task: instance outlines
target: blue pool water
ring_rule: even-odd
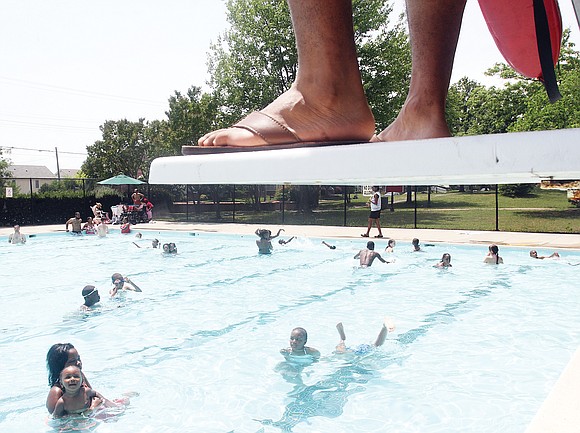
[[[135,247],[133,235],[112,234],[103,239],[59,234],[37,235],[25,245],[10,245],[0,237],[0,360],[0,432],[7,433],[53,432],[70,426],[48,420],[44,404],[48,390],[45,358],[48,347],[57,342],[72,342],[83,358],[83,370],[94,388],[112,400],[126,392],[138,393],[122,415],[93,424],[72,425],[90,432],[323,432],[520,433],[526,428],[580,342],[580,298],[577,283],[579,252],[563,251],[561,261],[535,260],[528,257],[528,249],[499,247],[506,264],[500,267],[481,263],[487,247],[435,244],[421,253],[411,253],[409,244],[398,243],[392,264],[376,263],[369,269],[355,269],[354,254],[367,243],[363,240],[339,240],[335,251],[322,246],[319,239],[297,239],[268,256],[258,255],[254,235],[234,235],[144,232],[144,239],[136,242],[145,248],[153,237],[178,244],[177,256],[165,256],[158,250]],[[343,321],[350,345],[373,342],[386,315],[395,319],[397,327],[382,348],[359,357],[332,354],[338,339],[335,323]],[[322,352],[319,362],[303,365],[286,362],[279,353],[296,325],[309,330],[309,344]],[[107,295],[114,271],[130,276],[144,291],[112,300]],[[100,310],[81,314],[81,288],[88,283],[97,286],[102,298]],[[432,268],[444,252],[450,252],[454,268],[444,270]],[[379,242],[376,249],[382,252],[387,242]],[[539,249],[541,255],[552,251]]]

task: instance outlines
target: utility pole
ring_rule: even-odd
[[[57,170],[57,177],[59,182],[61,179],[60,174],[59,161],[58,154],[58,150],[56,146],[55,147],[56,160]]]

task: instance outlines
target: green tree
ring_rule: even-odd
[[[169,154],[177,155],[181,154],[181,146],[186,145],[195,145],[199,137],[208,131],[219,128],[216,120],[218,116],[217,104],[214,96],[206,93],[202,93],[200,87],[192,87],[188,90],[186,96],[177,91],[169,99],[169,111],[165,112],[168,118],[167,124],[166,149]]]
[[[81,168],[87,176],[97,178],[106,178],[122,173],[133,177],[137,176],[138,169],[142,169],[146,177],[151,162],[163,148],[163,133],[165,129],[162,122],[156,120],[150,124],[141,119],[137,122],[132,122],[125,119],[118,121],[107,121],[100,128],[102,132],[102,139],[87,147],[87,157]]]
[[[226,4],[230,28],[212,45],[209,60],[210,84],[215,91],[215,97],[220,103],[218,125],[229,126],[250,111],[262,108],[288,89],[295,80],[297,69],[297,54],[287,2],[276,0],[228,0]],[[388,17],[392,10],[388,0],[353,0],[354,29],[364,87],[380,128],[387,126],[396,116],[406,97],[410,73],[410,50],[407,36],[401,22],[390,29]]]

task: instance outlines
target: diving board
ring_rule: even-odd
[[[178,156],[157,158],[150,165],[149,184],[282,184],[305,185],[432,185],[538,183],[544,180],[557,180],[580,179],[580,129],[564,129],[560,130],[483,135],[394,142],[371,143],[247,152]]]

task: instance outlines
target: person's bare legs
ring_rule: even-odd
[[[342,322],[339,322],[336,326],[336,328],[339,334],[340,338],[340,340],[336,347],[336,352],[339,353],[345,353],[346,351],[346,347],[345,343],[346,337],[344,330],[344,328]]]
[[[361,82],[353,33],[351,0],[288,0],[297,44],[299,65],[296,80],[290,89],[261,111],[287,127],[304,141],[335,141],[355,139],[364,142],[370,139],[374,131],[374,119],[366,100]],[[236,128],[228,128],[208,133],[198,140],[198,145],[203,146],[257,146],[267,144],[263,139],[247,130]]]
[[[390,317],[386,317],[383,324],[381,329],[374,344],[375,347],[379,347],[383,345],[389,332],[390,332],[394,331],[395,327],[395,325],[393,321]]]
[[[445,105],[462,18],[466,0],[406,0],[412,56],[412,68],[409,94],[398,116],[393,123],[371,141],[391,141],[443,137],[451,135],[445,119]]]
[[[383,237],[382,232],[380,224],[380,218],[377,218],[375,221],[376,226],[378,230],[378,236]]]

